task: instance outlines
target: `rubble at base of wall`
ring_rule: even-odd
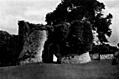
[[[64,57],[61,58],[61,63],[64,64],[82,64],[91,62],[91,58],[90,57],[89,52],[86,52],[86,53],[79,55],[71,55]]]

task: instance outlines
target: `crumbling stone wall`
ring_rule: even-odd
[[[29,22],[20,21],[19,24],[20,26],[18,27],[23,27],[20,35],[21,35],[20,37],[22,38],[21,41],[23,45],[23,48],[19,56],[20,62],[21,64],[26,63],[43,62],[42,61],[42,54],[44,47],[45,42],[47,39],[47,32],[45,28],[45,26],[41,25],[33,24],[27,23]]]
[[[47,34],[45,30],[40,31],[42,30],[36,30],[32,32],[27,38],[24,43],[22,52],[20,54],[19,58],[22,58],[24,60],[25,58],[25,62],[21,62],[24,63],[29,63],[38,62],[42,62],[42,52],[44,48],[44,44],[47,39]]]

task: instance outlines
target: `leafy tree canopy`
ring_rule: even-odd
[[[104,15],[102,12],[103,9],[105,9],[105,5],[102,3],[96,0],[61,0],[61,2],[56,8],[53,12],[48,13],[46,16],[46,21],[48,25],[55,25],[59,24],[63,22],[67,22],[72,23],[72,21],[78,20],[80,21],[85,17],[87,21],[89,21],[93,30],[96,30],[98,34],[98,37],[101,43],[106,42],[108,41],[106,37],[107,36],[111,37],[110,36],[112,31],[111,30],[109,27],[111,23],[112,15],[109,13],[105,18]]]

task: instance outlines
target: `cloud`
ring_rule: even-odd
[[[114,43],[112,44],[115,44],[119,42],[119,26],[118,28],[119,22],[119,7],[117,7],[113,6],[115,7],[110,7],[108,8],[109,14],[110,12],[113,16],[111,28],[112,28],[112,34],[109,40],[112,42]]]
[[[109,8],[110,7],[119,7],[119,0],[105,0],[105,1]]]
[[[35,8],[32,8],[30,6],[24,14],[25,17],[29,18],[29,20],[34,21],[38,23],[45,23],[45,17],[47,13],[52,11],[52,10],[44,8],[39,8],[41,9],[37,8],[39,9]]]
[[[22,19],[30,22],[37,23],[45,23],[45,15],[49,12],[53,11],[54,8],[55,10],[55,8],[60,1],[61,0],[28,0],[30,1],[26,0],[0,0],[0,29],[2,29],[8,31],[8,32],[17,34],[18,26],[17,24],[18,20],[22,20]]]

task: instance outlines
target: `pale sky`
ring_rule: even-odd
[[[62,0],[0,0],[0,29],[7,31],[12,34],[17,34],[18,24],[17,26],[18,20],[24,20],[34,23],[45,23],[45,16],[48,12],[52,12],[60,2]],[[119,26],[118,28],[119,22],[119,0],[98,0],[103,2],[106,6],[105,14],[110,12],[111,14],[112,12],[113,18],[111,27],[112,29],[112,35],[110,39],[114,44],[118,42],[119,42]]]

